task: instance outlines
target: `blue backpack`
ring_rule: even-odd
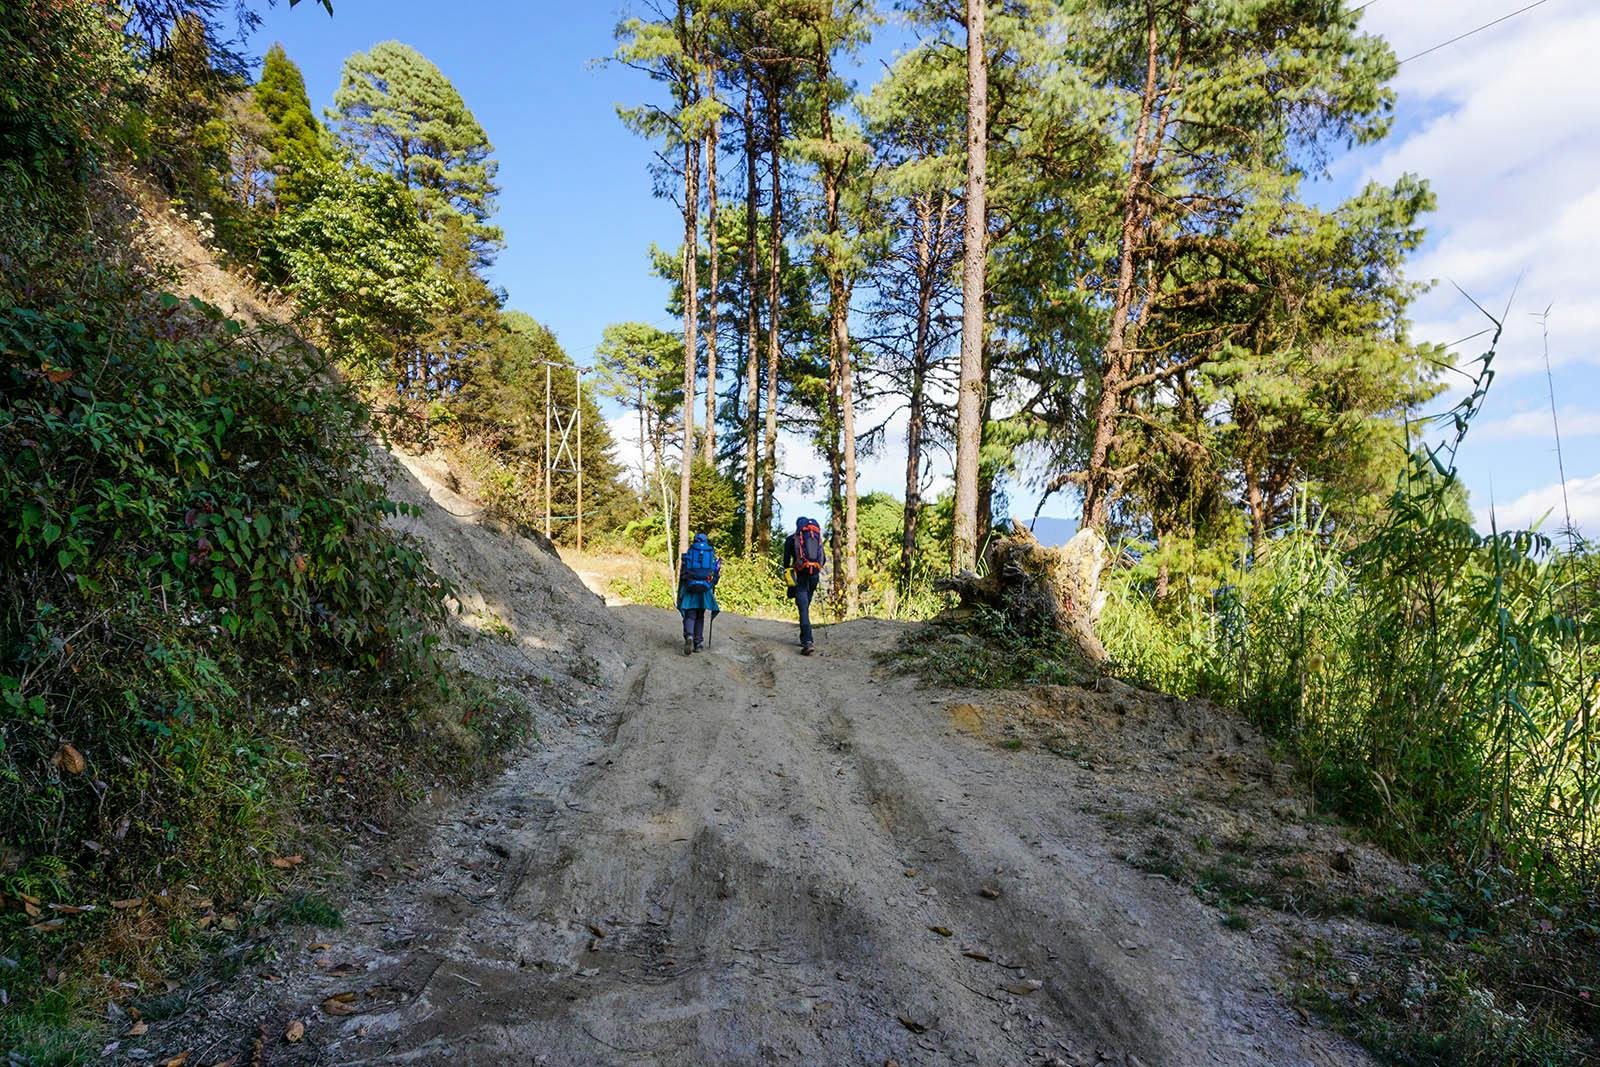
[[[709,543],[697,541],[691,545],[684,557],[683,572],[685,588],[692,592],[706,592],[712,588],[717,566],[717,556]]]

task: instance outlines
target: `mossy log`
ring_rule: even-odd
[[[1105,540],[1094,530],[1081,530],[1063,546],[1044,547],[1026,526],[1014,521],[1011,535],[992,541],[985,555],[985,573],[982,577],[969,572],[937,580],[936,589],[958,593],[963,607],[982,606],[1001,611],[1023,632],[1056,631],[1076,646],[1088,662],[1099,668],[1110,658],[1093,630],[1105,598],[1099,583],[1109,555]]]

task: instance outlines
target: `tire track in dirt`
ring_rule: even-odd
[[[327,957],[349,962],[336,980],[306,956],[283,960],[284,979],[265,1012],[241,982],[211,999],[219,1015],[312,1019],[304,1043],[281,1047],[279,1062],[359,1064],[885,1064],[1355,1064],[1367,1061],[1343,1041],[1303,1025],[1270,987],[1279,962],[1265,948],[1226,930],[1186,891],[1127,867],[1053,757],[1001,751],[953,731],[943,697],[874,666],[904,628],[872,621],[835,627],[827,654],[803,660],[790,645],[791,626],[724,616],[706,654],[682,656],[675,614],[628,606],[608,611],[630,641],[612,698],[562,718],[543,743],[474,797],[443,813],[354,898]],[[350,1016],[320,1012],[318,1001],[335,991],[352,993]]]

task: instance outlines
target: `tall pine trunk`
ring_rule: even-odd
[[[1147,55],[1145,77],[1132,150],[1128,180],[1123,193],[1119,260],[1112,318],[1103,361],[1100,395],[1095,410],[1094,432],[1083,480],[1084,494],[1082,526],[1104,533],[1109,511],[1109,498],[1113,487],[1109,463],[1124,400],[1124,384],[1131,372],[1129,325],[1136,296],[1137,248],[1143,228],[1146,210],[1141,192],[1152,168],[1157,146],[1150,145],[1150,125],[1156,109],[1159,73],[1157,24],[1154,4],[1149,3],[1146,12]]]
[[[759,552],[764,555],[770,550],[775,488],[780,340],[780,289],[782,226],[781,147],[782,140],[781,111],[776,74],[769,77],[766,89],[771,177],[771,202],[769,210],[768,313],[765,418],[762,465],[762,497],[760,513],[760,528],[757,532]]]
[[[837,285],[840,291],[834,321],[833,341],[840,354],[839,386],[841,395],[843,468],[845,488],[845,553],[846,613],[852,617],[860,611],[859,561],[859,500],[857,478],[858,471],[853,392],[853,368],[847,318],[850,289],[841,277]]]
[[[835,561],[841,561],[844,613],[853,617],[859,609],[858,536],[858,505],[851,356],[848,323],[850,289],[842,260],[840,215],[841,181],[848,165],[847,158],[836,157],[831,106],[825,98],[820,115],[820,130],[829,157],[821,169],[825,212],[825,268],[828,286],[829,350],[829,454],[832,488]],[[817,57],[818,78],[825,97],[832,70],[827,49],[819,34]]]
[[[951,560],[955,572],[976,569],[979,449],[981,440],[983,308],[985,282],[986,228],[987,64],[984,39],[985,0],[966,0],[967,72],[966,184],[963,269],[963,309],[957,417],[954,515]]]
[[[745,139],[746,193],[745,213],[746,261],[746,361],[744,385],[747,396],[745,422],[746,477],[744,503],[743,552],[747,559],[754,555],[759,463],[760,364],[759,359],[759,250],[757,236],[758,189],[754,107],[754,73],[747,65],[745,69],[746,83],[743,110]]]
[[[718,243],[717,162],[720,119],[713,117],[705,134],[705,165],[707,196],[708,272],[707,292],[706,373],[707,378],[703,451],[706,462],[715,464],[716,459],[716,419],[718,366],[717,347],[720,297],[719,290],[720,251]],[[707,83],[711,99],[715,100],[715,64],[707,69]]]
[[[935,216],[930,196],[922,195],[915,199],[914,241],[917,300],[913,340],[906,440],[907,453],[900,572],[902,595],[909,594],[913,583],[916,543],[922,504],[920,482],[925,421],[926,387],[931,339],[931,317],[934,288],[937,284],[936,263],[948,206],[947,197],[942,193],[936,231]]]
[[[684,348],[682,446],[678,533],[679,546],[686,546],[690,538],[690,502],[694,445],[695,395],[697,366],[698,286],[697,271],[698,249],[698,138],[685,137],[685,158],[684,243],[682,287],[684,295]]]

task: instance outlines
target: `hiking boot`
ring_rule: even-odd
[[[693,640],[692,637],[686,635],[684,638],[684,646],[683,651],[685,656],[691,655],[694,650]]]
[[[697,641],[693,646],[693,653],[701,653],[703,650],[703,645]]]
[[[814,649],[814,645],[810,643],[806,643],[801,645],[801,654],[808,656],[813,654]]]

